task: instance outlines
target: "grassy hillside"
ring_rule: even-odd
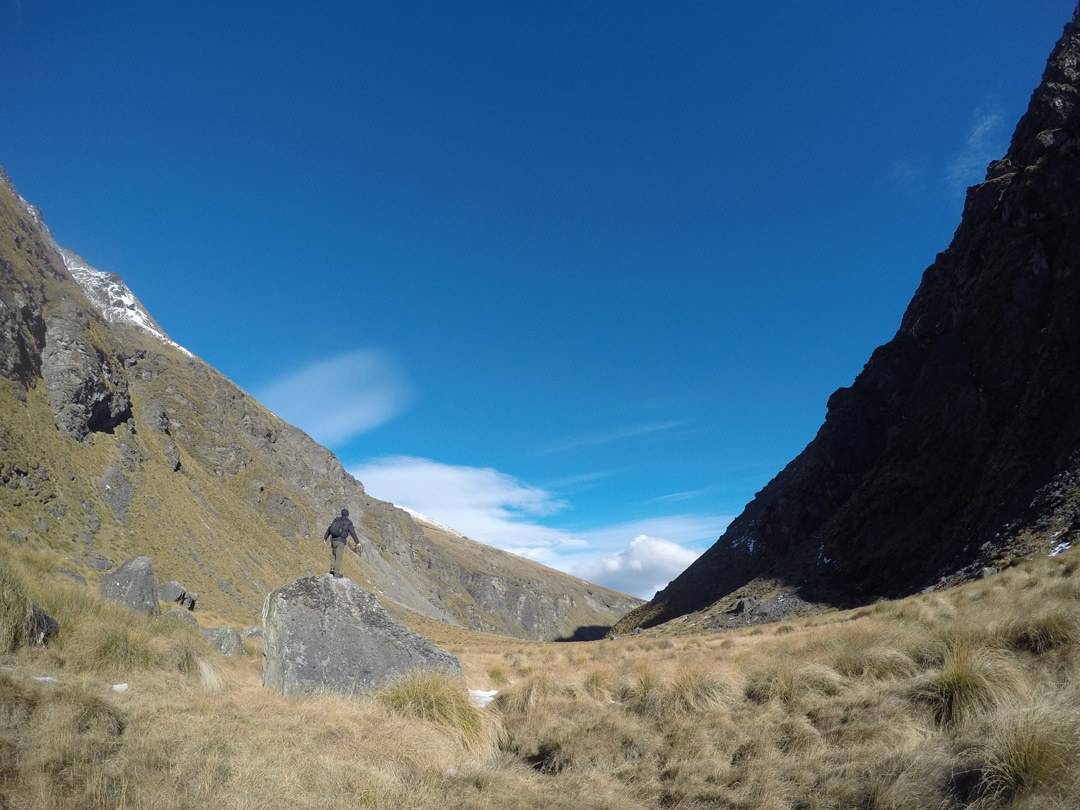
[[[1080,802],[1080,555],[1026,562],[985,580],[933,594],[735,631],[667,636],[646,633],[593,643],[544,643],[480,634],[417,616],[413,625],[461,657],[466,684],[416,677],[357,701],[330,696],[288,700],[260,687],[258,647],[239,659],[221,659],[190,630],[125,614],[57,576],[57,556],[0,543],[5,594],[24,592],[46,605],[63,625],[54,647],[0,655],[0,806],[11,808],[370,807],[755,808],[813,810],[863,808],[1073,808]],[[465,700],[464,686],[501,689],[494,707],[478,711]],[[21,612],[5,599],[0,626]],[[127,681],[130,691],[117,695],[108,686]],[[56,684],[35,682],[31,676],[53,676]]]
[[[346,573],[394,607],[448,622],[530,638],[552,638],[571,634],[581,625],[609,625],[641,601],[602,589],[455,535],[425,534],[406,512],[369,496],[331,452],[280,419],[206,363],[130,324],[105,322],[67,271],[49,234],[0,175],[0,459],[0,537],[62,554],[68,574],[95,583],[100,569],[140,554],[152,557],[159,580],[177,579],[199,594],[199,607],[238,624],[254,624],[267,592],[293,579],[328,569],[328,550],[319,538],[341,506],[348,506],[366,543],[363,557],[348,555]],[[79,438],[58,428],[56,389],[62,387],[75,399],[94,384],[98,367],[107,368],[130,405],[131,418]],[[50,380],[44,368],[50,344],[80,347],[68,355],[87,361],[63,366]]]

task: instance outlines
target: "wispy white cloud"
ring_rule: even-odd
[[[693,551],[673,542],[642,534],[633,538],[625,549],[611,554],[603,554],[577,564],[571,569],[574,574],[584,579],[596,582],[620,591],[648,599],[665,586],[695,560],[701,552]]]
[[[385,423],[403,410],[411,397],[411,388],[403,372],[389,355],[379,350],[359,349],[308,365],[287,374],[257,392],[257,397],[281,418],[300,427],[321,443],[331,445],[342,442]]]
[[[582,433],[555,441],[541,448],[539,452],[544,455],[603,445],[623,440],[647,436],[680,428],[687,423],[683,420],[667,420],[635,424],[619,428]]]
[[[653,497],[645,501],[648,503],[662,503],[679,502],[693,499],[710,491],[713,487],[704,487],[694,489],[679,491]]]
[[[963,147],[949,162],[946,168],[946,181],[950,189],[956,193],[963,193],[968,186],[976,184],[983,180],[987,165],[1004,151],[1004,136],[1001,128],[1004,119],[1002,113],[995,108],[980,107],[976,110]]]
[[[727,516],[683,514],[657,517],[578,531],[553,527],[541,521],[569,508],[565,500],[546,489],[531,485],[496,469],[445,464],[426,458],[395,456],[372,460],[350,470],[373,496],[392,501],[471,538],[607,586],[650,597],[658,582],[661,587],[699,553],[685,548],[686,544],[707,545],[717,538],[730,520]]]
[[[536,519],[559,511],[565,507],[564,502],[546,490],[526,484],[511,476],[491,468],[450,465],[428,459],[406,456],[390,456],[368,462],[350,470],[372,495],[415,510],[474,539],[508,550],[560,547],[579,543],[570,533],[540,525]]]

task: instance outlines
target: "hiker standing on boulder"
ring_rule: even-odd
[[[324,540],[329,540],[332,552],[330,573],[335,577],[341,577],[341,559],[343,550],[347,546],[350,535],[354,543],[354,549],[359,555],[360,551],[360,544],[352,522],[349,518],[349,512],[347,508],[343,508],[340,515],[334,518],[324,535]]]

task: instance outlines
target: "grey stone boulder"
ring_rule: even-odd
[[[100,592],[103,598],[121,604],[138,613],[149,615],[157,615],[159,611],[157,589],[151,561],[148,557],[143,556],[127,561],[114,571],[101,575]]]
[[[325,690],[354,695],[382,686],[402,674],[418,670],[436,670],[461,675],[461,666],[457,659],[425,638],[411,631],[387,613],[374,595],[347,579],[324,575],[301,578],[268,594],[263,609],[264,652],[262,674],[262,684],[292,695]]]
[[[232,628],[203,629],[203,634],[214,647],[224,656],[231,657],[242,655],[244,651],[242,640],[239,632]]]
[[[35,646],[46,646],[59,631],[59,624],[34,602],[31,606],[30,631],[30,643]]]
[[[198,594],[188,591],[179,581],[169,581],[158,586],[158,601],[174,603],[189,611],[194,611],[198,597]]]
[[[171,607],[163,613],[163,618],[193,627],[197,627],[198,623],[192,612],[178,607]]]
[[[166,582],[158,586],[158,597],[160,601],[176,603],[180,601],[186,593],[186,590],[180,582],[174,580]]]

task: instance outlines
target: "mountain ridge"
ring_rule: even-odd
[[[267,590],[299,575],[326,570],[325,547],[318,541],[330,517],[347,503],[370,544],[361,558],[350,555],[347,570],[356,580],[403,610],[466,627],[533,639],[570,636],[578,627],[609,624],[640,600],[519,560],[484,551],[487,547],[462,537],[433,543],[406,512],[369,496],[332,453],[272,413],[214,369],[171,340],[124,282],[57,246],[39,211],[23,199],[4,174],[0,183],[0,489],[0,539],[43,546],[62,556],[73,576],[92,580],[101,568],[138,554],[150,554],[161,577],[180,580],[200,595],[200,604],[222,616],[253,622]],[[462,561],[493,557],[483,572],[462,566]]]
[[[962,218],[950,244],[927,269],[893,339],[876,349],[854,383],[829,397],[826,419],[815,438],[760,492],[706,553],[650,601],[616,624],[616,631],[654,625],[728,601],[755,582],[770,581],[809,602],[844,605],[897,596],[971,577],[1014,556],[1049,552],[1055,543],[1071,542],[1080,530],[1080,396],[1080,332],[1070,316],[1080,304],[1080,216],[1075,189],[1080,187],[1080,10],[1078,6],[1051,55],[1004,157],[990,164],[984,181],[968,190]]]

